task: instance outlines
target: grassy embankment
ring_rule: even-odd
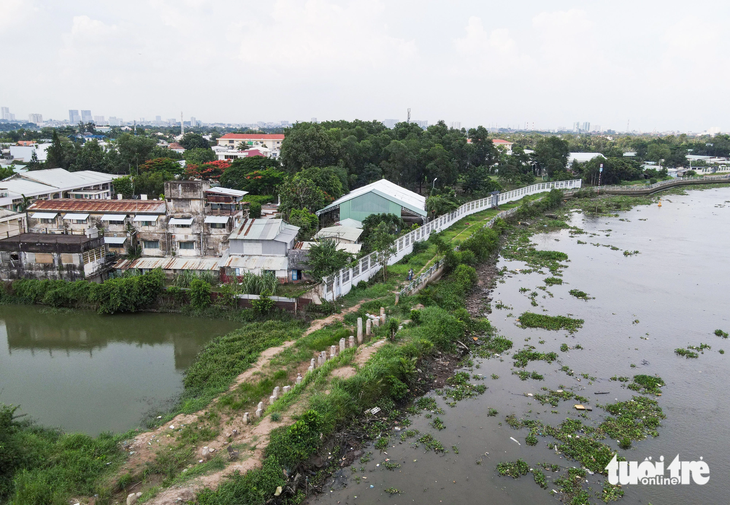
[[[470,265],[457,261],[452,279],[442,282],[441,288],[418,298],[430,305],[420,317],[413,316],[414,324],[398,334],[399,345],[388,344],[353,378],[333,384],[335,394],[325,395],[317,388],[326,383],[327,367],[308,377],[301,389],[305,391],[310,384],[308,402],[319,414],[304,416],[296,426],[304,433],[312,427],[330,432],[360,410],[361,406],[377,399],[396,401],[402,399],[413,360],[426,356],[434,349],[450,350],[473,324],[463,310],[460,319],[437,304],[455,308],[476,279]],[[33,444],[17,443],[29,434],[44,431],[34,426],[14,419],[8,414],[5,433],[13,439],[2,446],[4,459],[13,463],[3,465],[5,484],[2,491],[16,503],[59,503],[72,494],[99,494],[98,503],[108,502],[112,493],[126,488],[134,476],[125,476],[117,482],[107,482],[104,477],[113,472],[123,457],[115,448],[123,436],[104,436],[95,440],[81,435],[64,435],[57,433],[39,438],[43,457],[30,457],[21,449]],[[262,350],[301,335],[301,328],[295,323],[271,321],[264,324],[252,323],[209,344],[186,375],[184,393],[177,411],[194,412],[208,404],[212,398],[226,390],[233,378],[250,366]],[[118,280],[105,287],[106,299],[96,294],[96,288],[84,282],[62,284],[51,280],[14,284],[13,291],[5,293],[5,301],[46,302],[50,305],[102,309],[107,312],[138,310],[150,303],[155,290],[161,289],[161,282],[154,275]],[[211,428],[186,431],[173,451],[150,464],[142,477],[163,476],[167,484],[173,483],[194,456],[186,447],[204,440],[215,432],[212,421]],[[289,373],[294,365],[336,342],[348,331],[341,327],[322,330],[302,339],[287,353],[277,358]],[[473,215],[455,226],[449,233],[465,240],[480,235],[472,241],[477,254],[458,253],[468,262],[494,250],[498,243],[491,230],[480,231],[475,223],[489,219],[496,212],[487,210],[483,216]],[[397,309],[389,295],[393,286],[373,284],[353,291],[348,297],[349,304],[378,295],[386,298],[362,306],[359,314],[351,314],[345,322],[350,324],[367,310],[374,312],[382,305],[387,305],[392,316],[411,317],[409,307],[414,299],[403,300]],[[232,394],[221,399],[220,408],[242,409],[252,405],[284,378],[280,371],[253,384],[245,384]],[[435,256],[438,246],[435,242],[426,250],[389,269],[392,283],[409,269],[424,265]],[[291,462],[292,454],[277,454],[273,448],[263,469],[241,478],[251,482],[263,477],[276,461]],[[71,457],[83,463],[85,455],[105,464],[94,471],[87,464],[83,470],[67,464],[61,472],[58,462]],[[285,444],[288,451],[299,446],[298,458],[310,453],[307,444],[298,439]],[[347,352],[329,367],[348,362]],[[295,428],[282,430],[286,438],[294,436]],[[272,407],[272,412],[285,407],[283,403]],[[488,250],[478,240],[492,244]],[[470,249],[462,243],[462,251]],[[286,400],[290,402],[296,397],[292,395]]]

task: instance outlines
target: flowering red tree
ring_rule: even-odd
[[[226,169],[230,167],[230,162],[226,160],[218,160],[216,161],[208,162],[201,165],[190,165],[186,167],[186,176],[191,179],[198,179],[218,181]]]

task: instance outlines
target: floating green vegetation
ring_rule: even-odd
[[[388,447],[389,441],[389,437],[385,436],[381,437],[375,442],[374,447],[380,451],[384,451]]]
[[[599,426],[598,431],[617,441],[626,437],[635,441],[644,440],[647,436],[658,437],[657,428],[660,424],[661,419],[667,418],[657,401],[647,397],[639,396],[633,396],[631,400],[607,405],[602,407],[614,417],[609,417]]]
[[[567,352],[569,351],[569,347],[566,343],[562,343],[560,347],[561,352]]]
[[[588,399],[582,396],[576,394],[570,391],[558,390],[549,390],[546,394],[539,393],[534,395],[534,398],[543,405],[548,404],[554,407],[558,406],[561,400],[566,401],[573,399],[584,404],[588,404]]]
[[[628,382],[631,380],[629,377],[621,376],[614,376],[610,378],[611,381]]]
[[[396,469],[401,467],[402,466],[398,463],[387,460],[386,460],[382,462],[382,466],[389,470],[393,471]]]
[[[711,349],[711,346],[707,344],[702,343],[698,346],[694,346],[690,345],[686,347],[691,350],[700,352],[704,354],[704,350],[707,349]]]
[[[436,401],[433,397],[421,397],[416,401],[416,405],[419,409],[432,411],[437,409],[438,405]]]
[[[623,253],[624,256],[627,257],[635,255],[640,254],[640,251],[636,250],[632,251],[625,250]]]
[[[493,408],[489,408],[487,413],[488,417],[494,417],[498,415],[498,411],[497,410]]]
[[[543,353],[535,351],[535,346],[527,346],[513,355],[513,358],[516,366],[523,368],[531,361],[545,361],[550,364],[558,358],[558,356],[556,352]]]
[[[526,381],[527,379],[540,380],[544,380],[544,376],[534,371],[530,372],[523,370],[519,370],[512,373],[516,376],[517,374],[522,381]]]
[[[507,416],[506,415],[505,420],[510,427],[514,429],[518,429],[523,426],[522,425],[522,421],[518,420],[514,414],[511,414]]]
[[[526,438],[525,440],[527,445],[529,446],[533,446],[537,445],[538,441],[538,440],[534,432],[530,432]]]
[[[495,309],[503,309],[512,310],[512,307],[508,305],[503,304],[501,301],[499,301],[494,305]]]
[[[578,505],[589,504],[590,493],[581,487],[586,475],[586,470],[575,468],[569,468],[566,476],[556,479],[555,483],[559,488],[561,492],[565,497],[563,501],[572,505]]]
[[[363,464],[365,464],[370,461],[371,461],[372,457],[372,452],[369,452],[360,458],[360,462]]]
[[[432,420],[431,425],[434,428],[440,431],[445,429],[447,427],[439,417],[437,417]]]
[[[449,404],[451,407],[455,406],[455,402],[468,398],[483,394],[487,388],[484,384],[475,385],[468,382],[470,375],[465,372],[459,372],[447,380],[447,384],[453,387],[441,390],[437,390],[436,393],[446,399],[451,399],[455,401]]]
[[[724,331],[721,329],[716,329],[714,332],[715,335],[722,338],[728,338],[728,333]]]
[[[661,387],[665,385],[665,383],[660,377],[644,375],[635,375],[632,383],[627,386],[630,389],[637,392],[657,395],[661,393]]]
[[[492,375],[491,373],[491,377],[494,381],[495,380],[499,379],[499,375],[493,373]]]
[[[697,358],[699,357],[698,353],[691,351],[687,349],[680,348],[676,348],[674,352],[678,355],[687,358]]]
[[[560,278],[556,277],[549,277],[544,279],[545,284],[549,286],[558,285],[562,285],[564,281]]]
[[[384,491],[389,494],[391,495],[400,494],[401,492],[399,489],[392,487],[388,488],[387,487]]]
[[[527,474],[529,471],[529,466],[526,462],[519,458],[516,462],[502,462],[497,465],[497,470],[500,476],[508,476],[516,479],[522,476]]]
[[[508,244],[504,246],[501,252],[503,257],[509,260],[523,261],[532,269],[537,269],[546,268],[554,275],[558,275],[561,269],[566,267],[560,263],[568,260],[568,255],[562,252],[554,251],[543,251],[535,249],[535,244],[531,242],[529,237],[532,232],[528,230],[523,230],[512,235]],[[548,231],[543,228],[539,231]]]
[[[445,449],[442,444],[431,435],[427,434],[417,439],[417,444],[423,444],[427,451],[432,450],[435,452],[445,452]]]
[[[491,357],[492,355],[501,353],[512,348],[513,342],[505,337],[499,336],[493,336],[485,339],[480,339],[478,343],[482,344],[477,346],[472,351],[475,356],[485,358]]]
[[[541,328],[549,330],[557,331],[561,329],[565,329],[572,333],[582,327],[584,319],[576,319],[564,316],[551,316],[529,312],[525,312],[519,317],[519,322],[522,327],[529,328]]]
[[[533,477],[536,484],[538,484],[541,488],[546,489],[548,488],[547,481],[545,475],[541,470],[537,469],[533,469],[532,474],[533,472]]]
[[[585,300],[593,299],[593,297],[590,297],[586,292],[576,289],[570,289],[569,294],[575,297],[580,299]]]
[[[604,481],[603,486],[602,492],[601,499],[606,503],[613,501],[618,501],[624,496],[624,492],[619,485],[611,485],[608,481]]]

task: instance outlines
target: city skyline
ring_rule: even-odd
[[[6,0],[0,22],[0,40],[8,46],[22,39],[27,51],[8,53],[4,58],[17,77],[0,81],[0,96],[20,121],[33,113],[55,119],[67,118],[69,108],[132,120],[143,117],[178,118],[181,109],[209,123],[255,123],[266,117],[278,121],[404,118],[409,107],[415,118],[433,123],[441,119],[467,127],[479,124],[550,130],[589,120],[606,130],[669,131],[730,131],[730,106],[720,100],[729,72],[730,39],[723,36],[723,21],[730,18],[730,6],[701,0],[690,13],[680,1],[591,4],[559,0],[548,5],[535,0],[514,4],[457,0],[447,8],[435,1],[368,2],[325,0],[284,0],[241,7],[238,2],[194,0],[102,4],[85,0],[61,3],[44,0]]]

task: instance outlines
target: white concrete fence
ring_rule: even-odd
[[[413,251],[413,243],[428,240],[431,233],[437,233],[444,230],[465,217],[503,204],[519,200],[526,196],[547,192],[553,189],[559,189],[568,190],[581,188],[581,179],[564,181],[544,182],[483,198],[466,203],[451,213],[443,215],[396,239],[395,244],[396,251],[388,260],[389,265],[394,264]],[[350,292],[353,287],[361,281],[367,281],[379,272],[381,268],[376,251],[359,259],[353,267],[346,267],[324,279],[324,281],[313,289],[322,300],[332,301]]]

